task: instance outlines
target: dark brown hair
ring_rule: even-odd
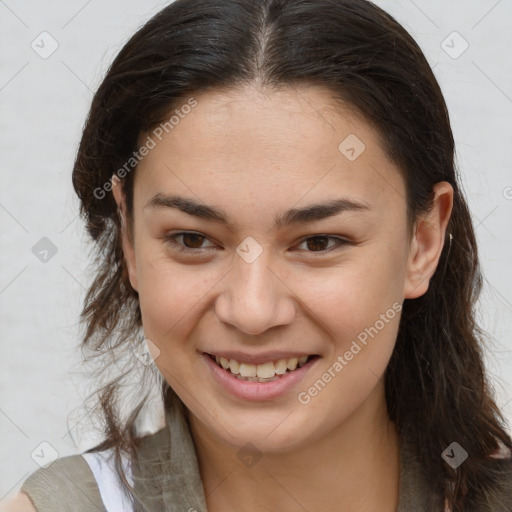
[[[178,0],[160,11],[130,39],[115,59],[93,99],[73,170],[73,182],[89,232],[97,247],[96,274],[85,301],[82,318],[86,327],[82,345],[100,357],[134,351],[141,320],[137,294],[129,283],[122,252],[120,219],[107,182],[136,152],[139,136],[165,120],[171,111],[200,91],[254,84],[269,89],[290,85],[316,85],[326,87],[338,98],[355,108],[380,133],[386,153],[401,171],[406,185],[409,222],[431,207],[434,183],[447,180],[454,188],[454,204],[443,252],[426,294],[414,300],[405,300],[396,346],[385,375],[386,397],[390,418],[411,438],[433,493],[443,493],[454,511],[485,510],[486,499],[499,487],[506,462],[489,456],[502,444],[512,450],[512,443],[504,427],[504,422],[490,392],[482,360],[484,335],[475,323],[475,307],[481,283],[474,230],[454,165],[454,144],[447,108],[437,81],[420,48],[402,26],[375,5],[365,0]],[[122,381],[116,378],[98,392],[104,416],[106,441],[99,447],[134,453],[136,442],[133,425],[145,398],[127,419],[120,420],[117,401]],[[441,458],[442,451],[455,440],[471,455],[456,471]],[[122,183],[131,222],[134,171],[124,173]],[[162,380],[163,403],[168,404],[171,388]]]

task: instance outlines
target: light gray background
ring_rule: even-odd
[[[78,315],[89,277],[86,270],[89,250],[77,212],[78,203],[71,188],[71,169],[80,133],[94,92],[112,59],[136,28],[167,3],[153,0],[56,0],[43,2],[32,0],[0,0],[0,167],[1,171],[0,218],[2,242],[0,254],[0,311],[2,328],[0,350],[0,499],[15,492],[27,476],[38,467],[30,454],[43,442],[49,443],[62,457],[89,448],[92,440],[84,438],[75,446],[69,434],[87,427],[88,418],[73,417],[88,388],[80,366]],[[512,421],[512,231],[509,224],[512,219],[512,58],[512,0],[380,0],[375,2],[390,12],[414,35],[434,67],[450,109],[458,153],[458,161],[479,241],[485,286],[480,305],[480,321],[493,338],[487,353],[487,365],[495,383],[498,401]],[[44,30],[50,33],[60,46],[51,56],[44,60],[30,46]],[[32,248],[42,237],[49,237],[59,251],[45,264],[32,253]],[[470,47],[459,56],[466,40]]]

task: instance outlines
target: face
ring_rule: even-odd
[[[366,404],[382,405],[384,398],[382,377],[394,347],[403,299],[424,294],[440,248],[427,237],[415,239],[408,236],[404,182],[396,166],[388,160],[374,129],[320,88],[285,88],[268,94],[247,87],[194,95],[197,102],[170,130],[141,134],[141,145],[151,137],[157,142],[139,164],[134,178],[133,241],[125,237],[124,248],[132,286],[138,291],[145,335],[150,340],[159,370],[190,411],[192,420],[221,441],[240,447],[251,441],[263,452],[284,451],[325,437],[356,414]],[[113,187],[116,200],[122,206],[121,186]]]

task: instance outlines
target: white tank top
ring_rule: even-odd
[[[131,500],[122,486],[114,467],[113,450],[109,449],[104,451],[89,453],[82,453],[81,455],[88,464],[96,480],[103,503],[107,512],[133,512],[133,505]],[[130,460],[123,457],[122,463],[128,481],[133,486]]]

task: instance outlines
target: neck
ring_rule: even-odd
[[[395,426],[389,419],[385,405],[383,386],[376,389],[364,404],[344,422],[322,438],[285,453],[263,453],[258,463],[245,465],[239,457],[240,448],[230,445],[207,429],[193,415],[189,415],[190,428],[196,449],[200,471],[209,512],[241,512],[270,511],[294,512],[306,510],[322,510],[328,512],[368,512],[376,510],[383,512],[395,512],[398,505],[399,483],[399,443]]]

